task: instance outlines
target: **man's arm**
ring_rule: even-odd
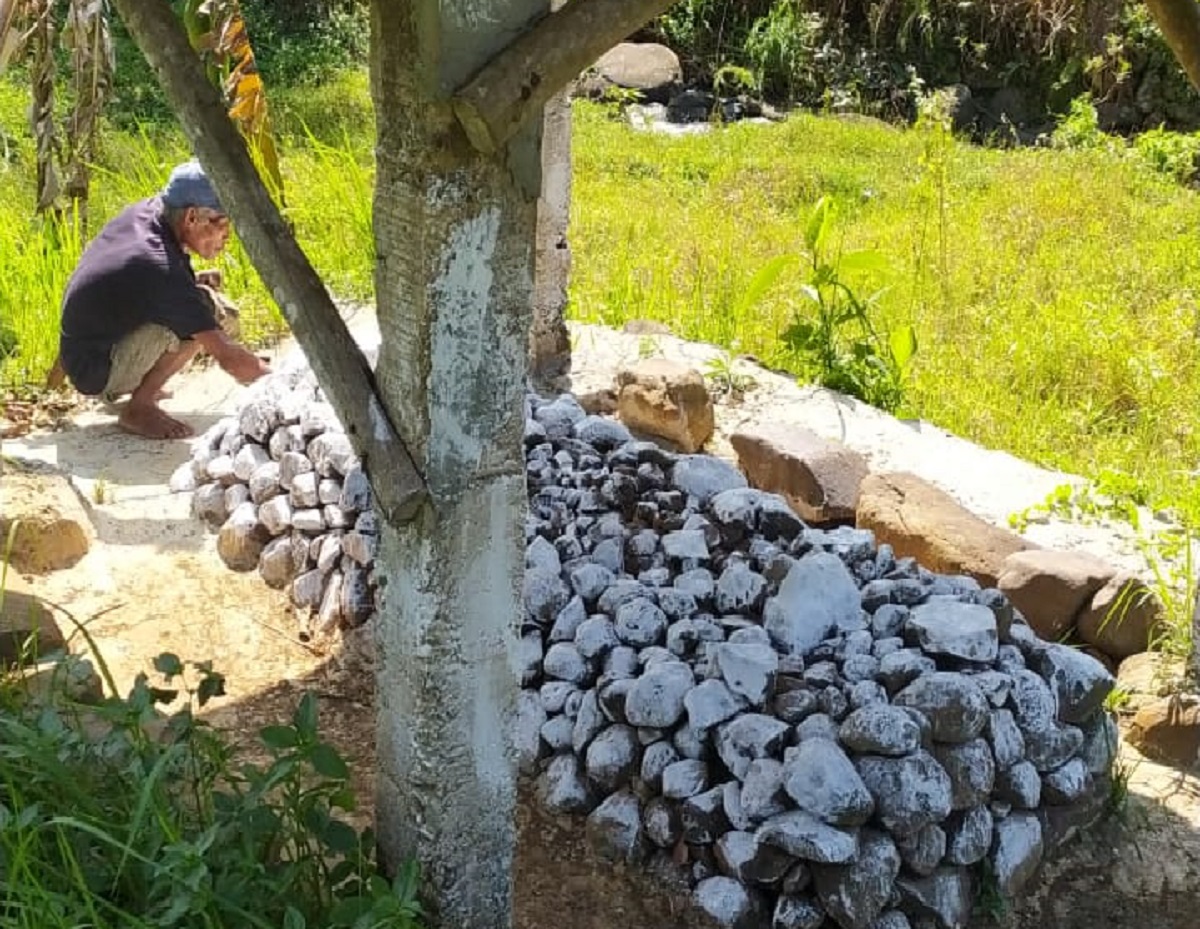
[[[221,367],[241,384],[248,384],[269,373],[270,367],[257,356],[229,338],[223,330],[218,328],[196,333],[193,337],[199,344]]]

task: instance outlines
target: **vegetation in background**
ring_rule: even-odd
[[[921,417],[990,447],[1004,449],[1048,467],[1094,476],[1107,467],[1144,482],[1149,498],[1200,524],[1200,494],[1191,475],[1200,454],[1194,412],[1199,402],[1200,269],[1193,260],[1197,229],[1197,194],[1151,168],[1127,148],[996,151],[965,145],[947,134],[939,121],[909,129],[798,114],[774,129],[737,125],[702,136],[677,139],[631,131],[606,119],[596,107],[576,106],[572,313],[578,319],[618,326],[630,318],[658,319],[680,335],[752,354],[775,367],[793,364],[779,336],[792,321],[790,299],[802,283],[799,271],[787,271],[747,314],[734,313],[756,272],[777,255],[803,253],[804,216],[823,195],[837,203],[845,250],[874,249],[887,257],[894,271],[874,310],[884,331],[911,324],[922,346],[907,381],[906,406]],[[629,202],[655,202],[656,210],[630,215]]]
[[[774,101],[913,119],[920,90],[959,83],[986,92],[1002,88],[1019,90],[1035,123],[1066,112],[1070,101],[1083,92],[1104,109],[1104,124],[1128,130],[1165,123],[1175,129],[1200,126],[1200,105],[1144,5],[1131,0],[1061,3],[1050,0],[986,0],[977,4],[947,0],[902,0],[892,3],[851,0],[680,0],[643,32],[679,52],[688,79],[709,82],[720,67],[730,64],[752,69],[763,92]]]

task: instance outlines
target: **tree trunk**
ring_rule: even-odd
[[[290,326],[354,446],[371,481],[376,506],[385,521],[401,522],[414,516],[425,496],[425,485],[393,424],[394,410],[385,407],[375,389],[373,375],[361,350],[355,343],[323,283],[295,239],[257,173],[244,144],[227,115],[216,88],[209,84],[202,66],[170,6],[157,0],[112,0],[129,31],[155,71],[190,142],[213,183],[254,264]]]
[[[1146,4],[1176,58],[1185,71],[1194,87],[1200,90],[1200,5],[1194,0],[1146,0]]]
[[[378,571],[387,580],[377,629],[380,649],[377,689],[377,827],[385,866],[415,857],[424,871],[424,897],[437,926],[498,929],[510,925],[516,770],[513,734],[518,687],[515,652],[521,603],[525,493],[522,441],[537,195],[540,187],[540,120],[525,128],[494,157],[474,150],[451,111],[448,93],[546,8],[547,0],[409,2],[373,0],[371,72],[378,136],[374,217],[377,249],[376,302],[382,340],[377,372],[381,394],[427,479],[429,499],[413,523],[383,526]]]

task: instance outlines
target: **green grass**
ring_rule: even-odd
[[[279,92],[276,106],[289,216],[301,244],[334,293],[341,298],[367,300],[372,295],[373,279],[370,211],[373,180],[373,123],[364,74],[350,73],[321,87]],[[24,128],[25,90],[0,81],[0,125],[11,136],[9,158],[0,165],[0,385],[40,383],[57,353],[59,300],[80,251],[78,237],[71,227],[34,217],[33,147]],[[103,136],[103,149],[93,174],[90,228],[95,230],[127,204],[159,190],[174,165],[190,156],[180,133],[171,126],[151,125],[129,133],[110,126]],[[242,309],[243,331],[248,341],[261,345],[286,331],[281,317],[236,236],[214,265],[223,269],[226,289]],[[16,351],[4,360],[6,340],[15,343]]]
[[[755,272],[774,255],[802,251],[803,216],[820,195],[833,196],[840,204],[842,247],[879,249],[894,267],[878,309],[885,324],[912,323],[921,343],[907,397],[910,411],[967,437],[1047,465],[1092,476],[1106,468],[1123,470],[1148,486],[1153,498],[1181,503],[1192,515],[1200,515],[1200,500],[1188,473],[1200,459],[1194,412],[1200,399],[1196,341],[1200,326],[1200,267],[1195,262],[1198,196],[1117,151],[996,151],[953,143],[932,166],[923,162],[930,138],[924,130],[893,128],[876,122],[797,115],[778,127],[734,126],[707,136],[676,138],[635,133],[608,119],[602,108],[580,106],[576,112],[572,311],[576,319],[615,325],[636,317],[665,321],[681,336],[710,341],[782,365],[790,361],[778,337],[796,311],[798,278],[780,284],[739,319],[731,311]],[[945,237],[939,237],[937,166],[946,180]]]
[[[1194,411],[1200,406],[1197,336],[1200,331],[1200,266],[1195,261],[1198,195],[1120,149],[998,151],[942,140],[929,129],[900,129],[869,120],[798,115],[777,126],[736,125],[704,136],[674,138],[633,132],[596,105],[575,108],[572,317],[616,326],[631,318],[659,319],[679,333],[782,365],[792,363],[779,337],[800,307],[798,275],[784,276],[756,305],[734,312],[752,277],[771,257],[803,251],[803,219],[817,198],[829,196],[839,204],[838,247],[878,249],[894,267],[877,310],[885,327],[911,322],[920,340],[904,409],[981,443],[1048,465],[1094,477],[1106,469],[1125,472],[1157,502],[1167,501],[1200,522],[1200,494],[1190,476],[1200,457]],[[365,75],[351,73],[323,87],[280,91],[273,96],[290,215],[301,243],[337,296],[369,300],[372,289],[371,203],[373,126]],[[75,243],[32,219],[32,151],[22,127],[24,92],[0,82],[0,121],[18,145],[0,169],[0,316],[20,347],[1,369],[3,382],[37,381],[53,359],[58,297],[74,260]],[[156,188],[186,151],[178,132],[160,127],[132,134],[109,129],[94,185],[93,228],[123,204]],[[237,242],[219,261],[253,341],[281,333],[281,319]]]

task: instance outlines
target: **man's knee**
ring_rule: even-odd
[[[153,323],[141,326],[118,342],[112,351],[110,376],[102,396],[108,399],[131,393],[140,385],[150,371],[164,355],[184,350],[185,344],[192,355],[198,347],[194,342],[183,343],[170,329]]]

